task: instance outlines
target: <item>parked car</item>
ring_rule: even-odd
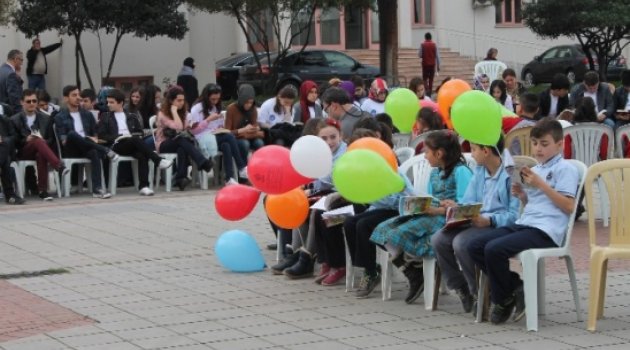
[[[333,77],[337,77],[343,80],[348,80],[355,75],[359,75],[369,82],[381,73],[379,68],[362,64],[346,54],[338,51],[315,49],[301,52],[291,52],[277,64],[277,79],[270,86],[276,91],[285,86],[290,85],[299,90],[299,87],[304,80],[312,80],[319,84],[326,82]],[[255,64],[241,67],[238,85],[247,83],[253,85],[257,92],[262,92],[264,85],[272,75],[274,67],[270,67],[269,61],[264,58],[264,64],[261,71]],[[270,61],[274,62],[274,56]]]
[[[583,80],[584,75],[589,69],[588,59],[584,53],[581,46],[577,45],[564,45],[552,47],[539,56],[535,56],[533,60],[528,63],[523,67],[521,76],[525,85],[529,86],[540,83],[546,83],[550,82],[555,74],[560,73],[565,73],[572,84]],[[619,79],[622,70],[626,69],[626,59],[622,56],[620,56],[610,62],[607,71],[607,80],[614,80]],[[594,58],[597,70],[597,60],[595,54],[593,53]]]
[[[240,53],[234,54],[226,58],[221,59],[215,63],[216,68],[215,70],[216,82],[222,87],[222,97],[224,100],[228,100],[232,98],[236,98],[237,90],[237,82],[239,78],[239,71],[242,66],[255,64],[255,59],[253,54],[249,52],[245,53]]]

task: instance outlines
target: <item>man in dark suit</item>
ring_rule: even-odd
[[[195,66],[193,57],[189,57],[184,60],[183,65],[178,75],[177,80],[177,85],[181,87],[184,91],[185,95],[185,99],[190,110],[194,102],[199,96],[198,86],[198,82],[194,74],[194,70]]]
[[[569,106],[569,99],[568,94],[570,87],[570,82],[565,74],[559,73],[554,75],[550,88],[543,91],[540,95],[540,115],[543,117],[556,117]]]
[[[110,149],[100,144],[97,137],[96,122],[93,116],[90,112],[80,109],[80,92],[77,86],[70,85],[63,88],[63,97],[66,107],[59,112],[55,117],[55,128],[59,139],[62,145],[62,151],[64,156],[69,157],[82,157],[90,159],[92,168],[91,175],[93,187],[93,197],[105,199],[112,197],[104,188],[101,179],[101,171],[102,167],[101,160],[106,157],[112,160],[117,161],[118,155]]]
[[[11,122],[6,116],[0,116],[0,179],[6,203],[14,205],[24,204],[24,200],[16,195],[13,185],[13,172],[10,165],[15,155],[15,132]]]
[[[616,127],[618,127],[630,123],[630,70],[624,70],[621,74],[621,86],[617,88],[613,96],[613,108],[616,121]]]
[[[605,124],[613,128],[615,127],[613,99],[608,84],[600,84],[599,75],[596,71],[589,71],[585,73],[583,83],[575,86],[570,96],[570,105],[574,107],[578,99],[585,96],[592,98],[595,103],[597,114],[597,118],[598,122]]]
[[[11,50],[7,57],[7,61],[0,66],[0,102],[8,104],[12,108],[15,113],[21,111],[22,84],[23,82],[19,74],[24,59],[21,51],[17,50]]]
[[[49,165],[63,175],[69,172],[54,152],[55,144],[52,119],[42,112],[38,111],[37,106],[38,105],[37,94],[35,90],[28,89],[24,90],[22,99],[23,111],[11,117],[11,121],[15,130],[15,144],[17,151],[18,160],[35,160],[37,164],[37,177],[36,184],[37,192],[40,198],[45,201],[49,201],[53,199],[47,192],[48,184],[48,167]]]

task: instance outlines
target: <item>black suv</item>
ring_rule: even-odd
[[[265,57],[263,60],[264,64],[261,72],[255,63],[241,67],[238,85],[245,84],[251,84],[258,92],[262,92],[264,83],[270,78],[272,69],[277,69],[278,74],[277,81],[273,82],[274,91],[277,91],[285,86],[290,85],[298,89],[304,80],[311,80],[319,84],[325,82],[334,77],[338,77],[342,80],[348,80],[355,75],[359,75],[368,83],[381,73],[379,68],[362,64],[346,54],[338,51],[314,49],[301,52],[291,52],[275,67],[270,67],[269,62]]]

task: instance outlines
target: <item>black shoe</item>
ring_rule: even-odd
[[[463,286],[465,287],[456,290],[456,292],[459,297],[463,308],[466,314],[472,311],[474,300],[473,296],[470,293],[467,286]]]
[[[576,210],[575,219],[576,222],[585,211],[585,209],[584,205],[580,204],[579,204]]]
[[[211,171],[213,167],[213,163],[212,159],[207,159],[201,166],[200,168],[204,170],[205,172],[209,172]]]
[[[404,254],[405,253],[402,253],[395,257],[391,257],[390,261],[391,259],[392,264],[398,268],[400,268],[404,266],[405,265]]]
[[[523,285],[521,285],[515,289],[514,293],[515,305],[515,309],[514,314],[512,319],[515,323],[516,322],[520,321],[525,315],[525,305]]]
[[[268,250],[272,250],[273,251],[277,250],[277,244],[275,243],[271,243],[273,244],[269,244],[266,246]]]
[[[364,274],[360,282],[359,288],[356,290],[355,295],[357,299],[367,298],[374,289],[381,281],[381,275],[377,269],[374,274],[370,274],[364,273]]]
[[[44,201],[52,201],[53,199],[53,197],[49,195],[50,194],[46,191],[41,191],[43,192],[39,192],[39,198],[43,200]]]
[[[424,278],[423,274],[422,263],[413,262],[406,267],[403,272],[407,278],[409,283],[409,291],[405,299],[405,303],[409,304],[413,303],[422,293],[424,290]]]
[[[308,254],[304,252],[299,252],[299,258],[297,262],[292,266],[284,270],[282,273],[290,279],[297,279],[310,277],[313,275],[314,267],[314,259]]]
[[[190,184],[190,180],[187,178],[183,178],[176,181],[176,185],[177,185],[180,191],[184,191],[186,187]]]
[[[21,198],[17,196],[11,196],[5,199],[5,200],[7,204],[14,205],[22,205],[25,203],[24,199]]]
[[[512,314],[515,305],[515,301],[513,297],[511,297],[502,304],[496,304],[494,305],[491,313],[490,320],[494,325],[505,323],[509,319]]]
[[[299,253],[295,253],[288,256],[282,260],[277,264],[272,266],[271,269],[273,275],[282,275],[284,270],[294,265],[298,262],[300,254]]]

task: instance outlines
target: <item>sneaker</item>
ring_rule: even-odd
[[[143,196],[150,196],[154,195],[154,191],[153,191],[148,187],[142,187],[144,188],[140,189],[139,194]]]
[[[239,184],[238,181],[233,178],[231,178],[224,184],[227,186],[231,185],[235,185]]]
[[[159,163],[159,169],[162,170],[170,168],[173,164],[173,160],[162,159]]]
[[[107,153],[107,157],[113,162],[115,162],[119,161],[119,155],[113,151],[111,150]]]
[[[180,191],[184,191],[186,187],[190,184],[191,181],[187,178],[183,178],[176,181],[176,185],[177,185]]]
[[[374,289],[381,281],[381,276],[377,269],[376,275],[372,275],[364,273],[364,274],[361,280],[358,288],[355,293],[356,298],[362,299],[363,298],[367,298]]]
[[[248,179],[247,170],[247,166],[239,170],[238,174],[239,178],[244,179]]]
[[[515,301],[512,297],[502,304],[495,304],[492,309],[490,319],[492,323],[496,325],[501,324],[507,321],[511,317],[515,305]]]
[[[474,300],[473,296],[471,294],[466,286],[463,286],[465,287],[456,290],[456,292],[460,299],[463,308],[465,313],[468,313],[472,311]]]
[[[26,202],[21,197],[15,196],[10,196],[5,200],[7,204],[14,205],[22,205]]]
[[[317,284],[321,284],[321,282],[329,275],[331,268],[329,267],[331,266],[326,263],[322,263],[319,275],[315,278],[314,282]]]
[[[112,195],[104,190],[103,189],[99,189],[93,192],[93,197],[95,198],[106,199],[111,197]]]
[[[326,286],[331,286],[337,284],[345,279],[346,272],[345,267],[343,268],[332,268],[327,277],[322,280],[321,285]]]
[[[405,300],[406,304],[411,304],[421,295],[424,290],[424,277],[422,267],[422,265],[415,262],[413,262],[405,268],[403,272],[406,277],[407,277],[409,285],[409,290]]]
[[[50,194],[46,191],[41,191],[43,192],[39,192],[38,197],[44,201],[52,201],[53,199],[53,197],[49,195]]]
[[[299,255],[299,252],[291,255],[287,257],[282,260],[277,264],[271,267],[271,271],[273,275],[282,275],[285,269],[289,268],[296,264],[299,259],[300,253]]]
[[[523,285],[521,284],[520,286],[516,288],[514,292],[515,304],[515,309],[514,314],[512,319],[515,323],[516,322],[520,321],[525,315],[525,305]]]

